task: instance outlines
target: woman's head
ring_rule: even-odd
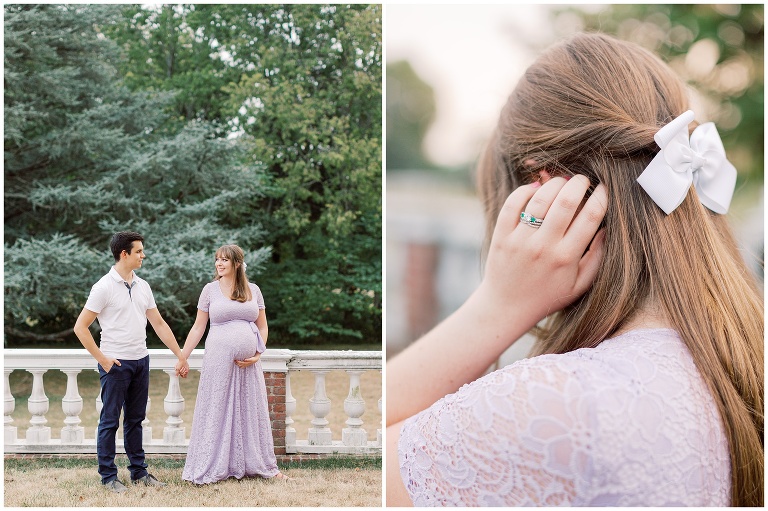
[[[234,282],[232,292],[232,299],[242,302],[247,301],[251,299],[251,294],[247,278],[245,271],[246,267],[244,260],[244,252],[239,246],[231,244],[222,246],[216,251],[215,258],[217,262],[220,261],[224,263],[221,266],[226,273],[220,272],[217,266],[214,276],[215,281],[227,275],[230,267],[233,272],[233,276]]]
[[[553,176],[583,174],[594,183],[603,182],[614,200],[626,201],[643,202],[642,207],[656,213],[652,203],[641,191],[635,180],[658,151],[654,137],[659,128],[689,108],[684,85],[661,60],[641,47],[598,34],[581,34],[545,52],[527,71],[510,97],[501,114],[498,126],[480,169],[480,186],[492,224],[507,195],[517,186],[538,180],[541,169]]]
[[[653,134],[689,108],[684,84],[661,60],[639,46],[599,34],[581,34],[548,50],[527,70],[504,107],[495,134],[478,167],[479,190],[485,202],[490,235],[503,201],[517,186],[537,180],[542,169],[552,176],[582,174],[607,188],[609,204],[605,220],[605,257],[590,291],[551,320],[542,331],[534,353],[559,353],[596,345],[632,320],[637,312],[652,306],[680,332],[718,403],[731,443],[733,464],[744,468],[734,471],[734,503],[753,503],[757,491],[762,503],[762,356],[762,303],[725,220],[701,205],[692,186],[682,204],[668,216],[656,205],[635,180],[659,151]],[[760,462],[745,462],[744,453],[759,456]]]

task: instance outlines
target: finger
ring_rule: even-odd
[[[113,365],[121,366],[121,364],[119,360],[115,359]]]
[[[571,180],[560,179],[561,185],[557,191],[556,196],[550,200],[550,206],[547,212],[545,221],[542,225],[542,231],[558,238],[562,238],[572,221],[576,212],[581,204],[585,195],[591,184],[588,178],[582,175],[576,175]],[[550,184],[559,179],[558,178],[554,178],[546,184]]]
[[[539,220],[543,219],[548,213],[548,211],[561,190],[567,182],[564,178],[560,177],[551,178],[538,189],[525,207],[525,212]]]
[[[598,230],[607,211],[608,203],[607,189],[604,185],[600,184],[596,188],[581,210],[577,213],[576,217],[568,228],[563,241],[568,250],[573,250],[574,253],[583,254]]]
[[[520,186],[511,193],[506,200],[499,214],[494,231],[493,237],[496,238],[510,234],[520,222],[520,216],[526,204],[541,186],[540,182],[535,182],[528,185]]]
[[[574,286],[574,292],[578,297],[585,293],[591,286],[596,276],[603,258],[605,247],[605,229],[601,229],[595,236],[588,250],[579,262],[577,277]]]

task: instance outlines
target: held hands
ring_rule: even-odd
[[[234,361],[237,366],[241,368],[244,368],[254,364],[259,361],[261,355],[262,354],[258,353],[254,356],[243,360],[236,360]]]
[[[188,374],[189,369],[189,365],[186,359],[180,357],[175,367],[176,373],[177,376],[181,376],[182,378],[186,378]]]
[[[499,215],[490,246],[483,280],[474,297],[491,316],[503,322],[512,308],[532,326],[548,315],[561,309],[574,301],[589,289],[596,275],[602,258],[604,245],[604,231],[597,232],[607,209],[608,200],[605,186],[598,185],[588,200],[581,206],[590,184],[585,176],[577,175],[569,180],[559,177],[552,178],[542,185],[535,183],[517,188],[508,198]],[[521,221],[522,212],[543,220],[538,228]]]

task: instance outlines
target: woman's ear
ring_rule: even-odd
[[[548,171],[544,169],[540,169],[542,170],[539,170],[539,177],[540,175],[539,181],[543,184],[547,182],[547,181],[551,179],[551,177]]]

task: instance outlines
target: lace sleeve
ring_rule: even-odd
[[[593,430],[590,392],[551,358],[546,356],[521,361],[464,386],[456,393],[444,398],[425,411],[407,420],[402,429],[399,445],[401,475],[415,506],[507,506],[514,505],[557,506],[571,503],[577,486],[589,478]]]
[[[205,286],[201,292],[198,303],[197,308],[204,312],[209,312],[210,302],[210,295],[211,285],[210,283]]]

